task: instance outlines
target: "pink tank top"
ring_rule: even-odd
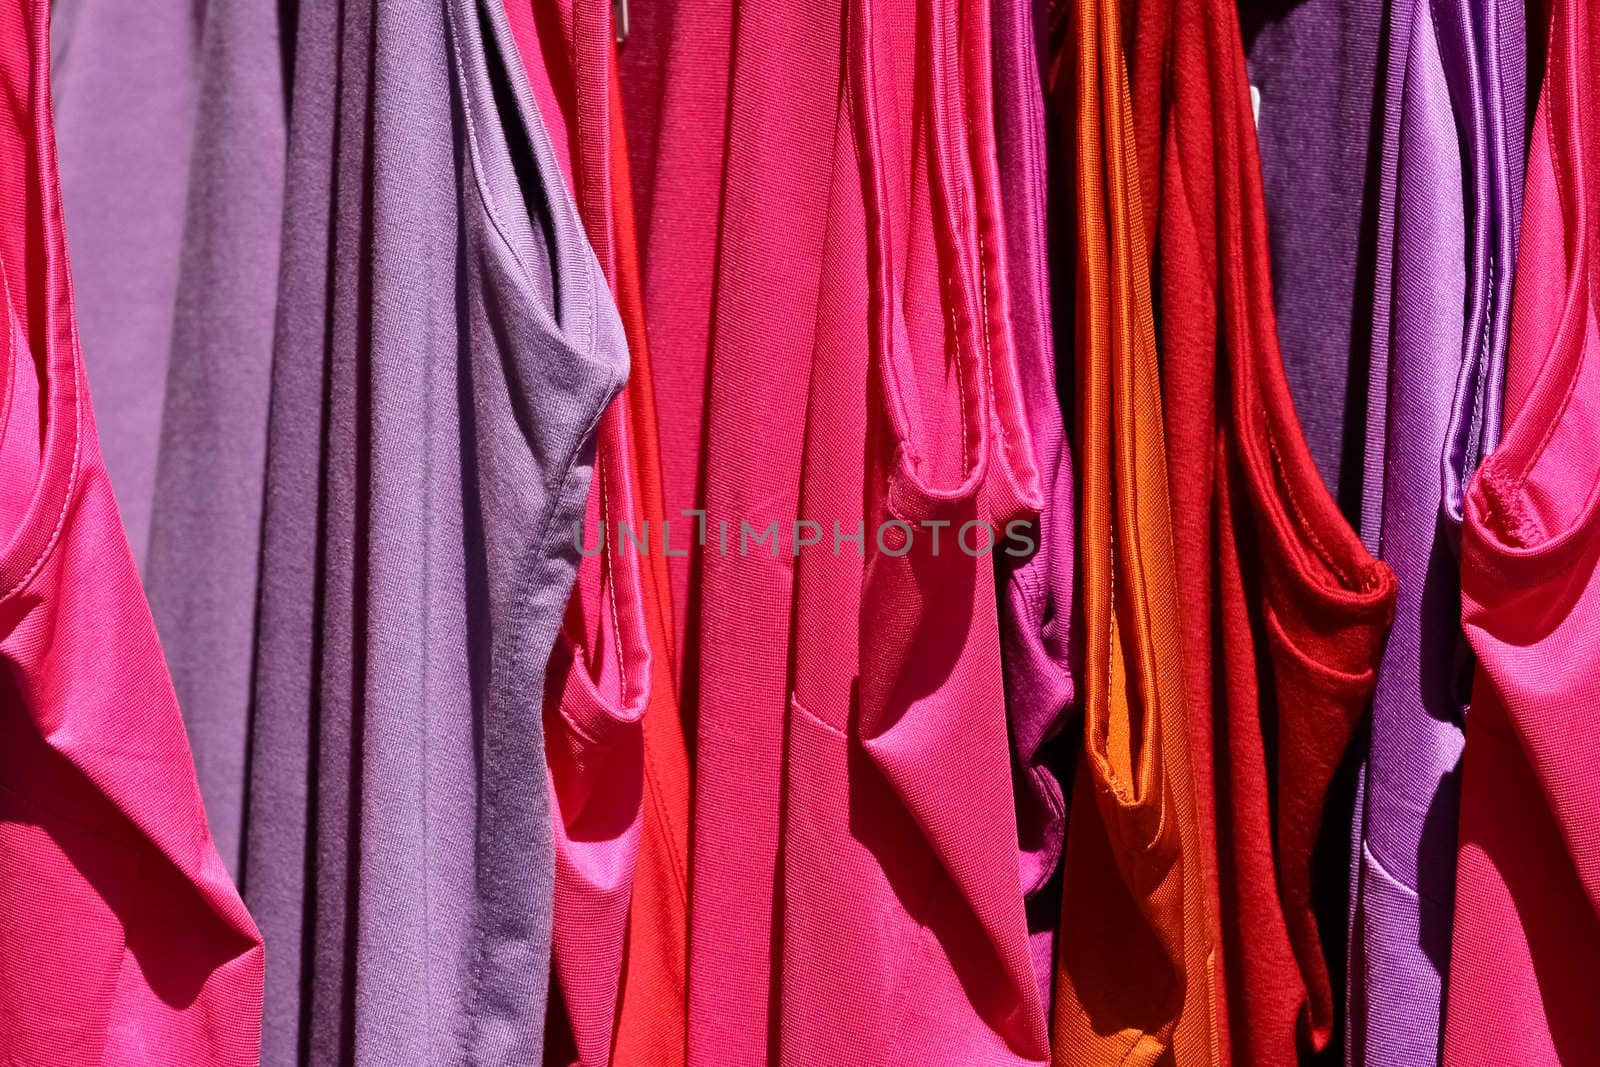
[[[1600,808],[1595,775],[1600,749],[1593,713],[1600,704],[1600,420],[1600,332],[1596,312],[1600,266],[1600,123],[1594,106],[1600,86],[1593,63],[1593,12],[1584,0],[1556,0],[1549,24],[1549,58],[1531,140],[1507,369],[1504,435],[1499,449],[1484,461],[1468,493],[1462,552],[1463,623],[1479,664],[1466,723],[1454,931],[1446,1010],[1445,1063],[1451,1067],[1491,1063],[1590,1063],[1600,1056],[1600,1015],[1594,1011],[1593,963],[1600,955]]]
[[[49,101],[48,0],[20,0],[0,12],[0,202],[0,487],[0,840],[0,1062],[251,1065],[259,1060],[263,963],[262,942],[211,841],[175,696],[100,455],[74,321]]]

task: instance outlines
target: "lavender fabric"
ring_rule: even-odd
[[[54,11],[55,25],[66,34],[56,94],[64,104],[63,171],[88,367],[105,423],[108,464],[183,712],[213,838],[232,875],[239,877],[267,413],[281,229],[287,103],[278,5],[264,2],[167,5],[148,13],[102,0],[77,0]]]
[[[153,498],[166,376],[176,302],[190,153],[197,107],[200,21],[194,4],[137,5],[115,0],[57,0],[52,9],[53,92],[62,194],[83,358],[93,390],[102,451],[134,557],[143,570]]]
[[[621,326],[522,77],[501,6],[462,0],[301,0],[296,17],[281,281],[269,423],[260,623],[248,809],[244,895],[268,942],[263,1064],[524,1064],[541,1062],[549,962],[553,859],[541,722],[543,673],[577,568],[571,523],[582,513],[591,474],[595,423],[627,374]]]
[[[1071,651],[1073,556],[1073,476],[1055,380],[1048,283],[1044,104],[1040,78],[1038,37],[1031,0],[997,0],[993,9],[995,124],[1014,341],[1025,410],[1046,505],[1039,519],[1037,552],[1019,567],[1004,569],[1001,635],[1010,732],[1015,761],[1021,882],[1025,894],[1038,897],[1060,865],[1065,825],[1065,798],[1050,743],[1060,732],[1074,697]],[[1036,973],[1048,1000],[1053,964],[1053,933],[1059,921],[1059,901],[1046,898],[1030,908],[1031,943]]]
[[[1376,687],[1355,846],[1350,931],[1347,1061],[1352,1064],[1435,1063],[1440,1056],[1442,999],[1451,935],[1462,722],[1470,680],[1462,638],[1456,558],[1464,489],[1477,465],[1498,440],[1524,150],[1526,41],[1521,5],[1502,0],[1409,0],[1394,4],[1385,77],[1385,120],[1373,381],[1381,387],[1368,437],[1379,444],[1369,456],[1367,539],[1400,579],[1396,615]]]
[[[213,837],[232,874],[240,877],[252,660],[254,645],[267,415],[282,221],[287,102],[277,4],[212,2],[199,17],[198,105],[196,110],[145,574],[146,589],[184,717]]]

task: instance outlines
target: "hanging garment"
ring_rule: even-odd
[[[652,652],[651,699],[644,712],[642,735],[644,773],[640,841],[634,874],[613,1053],[614,1063],[678,1067],[687,1057],[687,976],[691,778],[683,722],[676,694],[674,620],[667,552],[669,545],[651,359],[643,314],[632,185],[617,67],[613,66],[609,95],[612,117],[613,221],[617,247],[616,297],[627,336],[632,372],[625,394],[630,410],[636,461],[637,507],[649,529],[657,531],[657,548],[649,554],[643,585],[646,625]]]
[[[1239,7],[1257,129],[1268,226],[1273,299],[1284,371],[1307,444],[1323,480],[1352,523],[1362,502],[1369,330],[1375,229],[1377,138],[1382,132],[1382,100],[1378,67],[1387,13],[1405,6],[1377,0],[1302,0],[1294,4],[1240,0]]]
[[[993,556],[1007,550],[1006,532],[1031,523],[1041,501],[1012,348],[991,104],[991,45],[986,2],[864,2],[846,5],[845,92],[833,141],[833,185],[824,246],[821,299],[805,415],[799,515],[795,549],[794,668],[783,788],[777,1062],[796,1067],[825,1063],[1044,1064],[1049,1053],[1044,1006],[1030,953],[1017,861],[1017,825],[1008,751]]]
[[[287,100],[277,4],[203,4],[178,23],[161,16],[130,20],[96,0],[85,0],[55,18],[75,15],[63,94],[75,119],[62,153],[68,194],[84,205],[83,224],[74,224],[74,261],[88,285],[85,300],[106,296],[110,311],[137,304],[122,326],[98,317],[85,341],[142,357],[137,366],[115,358],[90,370],[112,386],[118,441],[136,449],[113,472],[121,504],[135,517],[149,516],[148,548],[139,540],[149,598],[184,716],[208,816],[225,863],[240,877],[258,581],[268,401],[281,240]],[[134,81],[156,80],[169,97],[194,97],[190,107],[140,107],[132,117],[121,113],[122,103],[87,112],[106,97],[126,98],[128,82],[105,86],[101,79],[127,71]],[[122,203],[131,173],[151,181],[154,211]],[[157,453],[131,439],[149,416],[146,404],[161,412]],[[192,83],[180,88],[145,67],[167,54]],[[182,226],[167,226],[161,216],[174,192]],[[145,321],[151,300],[170,320],[162,330]],[[166,287],[167,256],[176,256],[175,291]],[[166,144],[178,150],[151,160],[150,147]],[[165,384],[146,382],[152,368],[165,370]],[[152,349],[158,331],[170,347]]]
[[[1600,1054],[1600,1018],[1594,1009],[1592,969],[1600,954],[1600,819],[1593,782],[1600,751],[1585,715],[1600,703],[1600,684],[1593,667],[1600,650],[1600,328],[1596,314],[1600,155],[1594,100],[1600,87],[1593,13],[1587,3],[1556,2],[1539,32],[1548,32],[1549,52],[1531,140],[1506,376],[1504,434],[1497,451],[1484,460],[1467,493],[1462,549],[1463,622],[1478,664],[1465,730],[1455,908],[1443,1061],[1450,1066],[1492,1062],[1588,1064]]]
[[[1275,336],[1262,184],[1237,11],[1227,0],[1156,0],[1139,6],[1135,70],[1136,125],[1144,157],[1159,163],[1159,185],[1146,184],[1147,206],[1158,234],[1162,373],[1188,688],[1192,719],[1195,748],[1213,769],[1214,793],[1200,789],[1202,818],[1215,829],[1229,1035],[1234,1063],[1295,1063],[1297,1046],[1320,1051],[1335,1031],[1333,991],[1312,904],[1312,863],[1328,788],[1371,693],[1395,594],[1394,575],[1368,554],[1327,493],[1298,424]]]
[[[680,690],[694,771],[687,1005],[688,1062],[708,1065],[766,1063],[778,996],[772,979],[784,721],[789,691],[794,559],[759,539],[775,522],[786,546],[797,515],[801,450],[835,166],[834,147],[840,113],[842,30],[839,7],[807,0],[754,4],[709,3],[637,5],[622,67],[628,122],[637,123],[645,307],[654,365],[666,507],[675,554],[668,559],[674,608],[685,616],[673,641],[683,671]]]
[[[1182,668],[1184,650],[1174,561],[1166,464],[1161,443],[1161,409],[1140,176],[1121,38],[1123,14],[1115,0],[1079,0],[1052,11],[1050,88],[1064,173],[1074,175],[1076,198],[1061,234],[1073,234],[1076,271],[1070,282],[1076,322],[1076,450],[1080,473],[1084,744],[1069,810],[1054,1013],[1053,1064],[1218,1064],[1221,1058],[1216,975],[1216,915],[1206,890]]]
[[[500,4],[357,1],[298,7],[283,271],[272,396],[246,886],[270,942],[264,1063],[536,1063],[541,1060],[549,960],[553,860],[541,717],[544,673],[579,559],[572,531],[588,496],[595,425],[627,373],[622,329],[532,100]]]
[[[660,441],[667,566],[671,587],[673,663],[692,760],[700,678],[700,617],[704,612],[703,558],[698,554],[715,530],[703,514],[711,472],[706,463],[711,387],[708,371],[717,320],[723,253],[736,252],[759,266],[815,254],[812,235],[827,207],[787,178],[772,203],[784,203],[782,241],[774,225],[772,253],[742,251],[741,241],[760,237],[759,217],[734,225],[732,239],[723,220],[769,205],[752,190],[747,208],[738,192],[744,167],[776,177],[798,161],[745,129],[747,122],[811,156],[827,140],[807,115],[824,115],[833,104],[820,97],[796,115],[787,113],[787,90],[796,77],[765,90],[783,99],[760,98],[762,71],[731,67],[738,23],[731,4],[654,0],[630,5],[628,39],[617,56],[636,204],[644,318],[649,325]],[[779,309],[757,333],[752,325],[738,327],[756,343],[777,323],[804,331],[816,294],[790,291],[775,275],[769,286]],[[760,428],[764,447],[793,446],[796,432],[784,417],[771,426],[759,417],[740,429]],[[744,47],[749,55],[782,56],[782,48],[753,28]],[[788,620],[774,609],[751,628],[777,627],[764,651],[781,646]],[[783,110],[781,121],[756,109],[767,105]],[[780,499],[795,476],[773,482]],[[780,367],[752,371],[782,381]],[[765,612],[770,589],[764,586],[756,610]],[[782,392],[784,403],[798,399],[792,383]],[[753,744],[772,747],[765,728]],[[737,293],[752,283],[736,279],[729,283]],[[764,872],[773,861],[761,857],[754,869]],[[763,471],[776,478],[780,466],[769,463]],[[731,147],[755,137],[753,149]],[[792,85],[797,92],[816,92],[803,83]],[[792,342],[773,338],[785,353]],[[753,807],[764,811],[769,794]],[[807,69],[784,60],[796,72]]]
[[[7,315],[0,350],[0,1003],[0,1061],[22,1064],[201,1063],[242,1066],[258,1062],[263,944],[211,841],[173,693],[100,454],[74,319],[49,98],[48,3],[27,0],[0,8],[0,291]]]
[[[1352,860],[1348,1063],[1425,1063],[1438,1061],[1453,898],[1462,717],[1470,681],[1460,624],[1457,557],[1464,488],[1482,456],[1498,441],[1516,234],[1521,198],[1525,41],[1521,6],[1483,0],[1427,5],[1404,3],[1392,7],[1385,86],[1378,294],[1388,305],[1374,310],[1373,381],[1385,394],[1368,409],[1382,416],[1370,435],[1381,447],[1367,491],[1381,500],[1373,544],[1399,580],[1395,622],[1378,675]]]
[[[1045,906],[1029,908],[1033,960],[1042,993],[1048,1002],[1054,965],[1054,931],[1059,919],[1059,900],[1040,896],[1059,869],[1065,830],[1065,801],[1060,776],[1069,759],[1067,743],[1056,743],[1074,699],[1073,594],[1073,471],[1064,432],[1051,332],[1047,244],[1046,142],[1040,68],[1041,37],[1035,25],[1033,0],[997,0],[993,8],[993,98],[1013,347],[1043,502],[1038,521],[1037,550],[1018,566],[1004,551],[995,556],[1005,585],[1001,606],[1001,641],[1017,789],[1017,812],[1023,892]]]
[[[256,627],[269,398],[283,214],[287,100],[277,4],[208,4],[199,37],[199,102],[195,122],[148,551],[145,566],[151,605],[187,725],[205,804],[225,859],[242,879],[250,694]]]
[[[62,186],[84,358],[99,402],[98,432],[119,510],[137,564],[144,571],[161,433],[164,396],[178,294],[192,143],[195,135],[203,20],[198,5],[178,4],[145,9],[113,0],[57,0],[52,6],[53,89]],[[230,864],[236,858],[219,838],[219,849]]]
[[[635,377],[599,425],[595,473],[590,492],[584,554],[565,626],[553,653],[545,715],[556,850],[553,967],[561,1005],[547,1016],[546,1062],[604,1064],[612,1059],[631,892],[647,826],[649,836],[643,921],[652,933],[664,919],[670,939],[637,938],[628,954],[635,969],[668,985],[647,1009],[661,1015],[645,1039],[630,1032],[626,1049],[616,1042],[618,1062],[682,1062],[682,956],[686,938],[687,773],[666,637],[671,624],[663,550],[658,449],[654,442],[655,414],[638,298],[629,184],[616,78],[611,5],[590,0],[536,7],[512,0],[505,7],[531,86],[578,204],[591,243],[623,310]],[[637,433],[641,424],[652,431],[648,441]]]

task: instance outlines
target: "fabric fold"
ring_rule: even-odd
[[[1462,760],[1460,832],[1444,1048],[1446,1065],[1477,1063],[1508,1048],[1529,1062],[1584,1062],[1600,1051],[1600,1029],[1583,993],[1584,976],[1600,950],[1600,872],[1595,865],[1598,822],[1587,784],[1597,755],[1581,714],[1600,700],[1591,668],[1596,652],[1600,527],[1600,422],[1593,402],[1600,389],[1600,324],[1596,313],[1600,146],[1592,101],[1597,86],[1595,25],[1587,4],[1556,2],[1544,13],[1539,30],[1549,48],[1531,139],[1506,370],[1505,423],[1499,448],[1483,460],[1467,491],[1462,544],[1462,617],[1477,663]]]
[[[504,1064],[541,1061],[550,957],[554,860],[542,721],[545,673],[580,557],[572,533],[588,498],[598,420],[627,375],[622,330],[541,119],[514,65],[517,53],[500,4],[383,2],[298,7],[283,261],[272,388],[246,888],[277,951],[269,956],[266,1064],[376,1062]]]
[[[1122,48],[1123,12],[1115,1],[1079,0],[1052,10],[1050,88],[1075,197],[1056,232],[1073,243],[1056,257],[1077,267],[1070,281],[1076,328],[1075,456],[1079,465],[1084,734],[1068,821],[1052,1040],[1054,1064],[1214,1064],[1222,1062],[1215,978],[1217,915],[1206,894],[1190,743],[1167,467],[1161,443],[1162,413],[1141,180],[1128,75]],[[1057,278],[1057,300],[1063,299],[1069,281]]]

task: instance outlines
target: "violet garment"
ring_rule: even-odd
[[[57,92],[68,120],[61,150],[76,281],[88,311],[83,345],[106,420],[108,461],[184,716],[213,836],[232,873],[240,871],[268,398],[281,237],[287,97],[278,5],[264,1],[167,6],[147,16],[124,3],[78,0],[55,11],[53,23],[68,34]]]
[[[155,486],[145,572],[150,603],[184,714],[206,808],[219,849],[235,875],[240,876],[252,662],[255,642],[266,434],[282,224],[287,99],[277,3],[211,1],[198,17],[198,92]]]
[[[1259,0],[1242,0],[1239,6],[1251,83],[1258,107],[1256,121],[1268,218],[1274,304],[1283,361],[1301,427],[1322,478],[1347,516],[1352,516],[1361,494],[1364,373],[1367,361],[1366,315],[1371,305],[1370,280],[1363,269],[1370,263],[1371,147],[1384,0],[1307,0],[1291,5]]]
[[[1375,693],[1353,861],[1347,1060],[1353,1064],[1434,1063],[1440,1055],[1443,984],[1448,970],[1457,832],[1462,722],[1470,681],[1461,629],[1457,558],[1465,485],[1498,438],[1523,170],[1525,33],[1521,6],[1502,0],[1409,1],[1393,5],[1385,86],[1379,296],[1387,302],[1374,312],[1374,381],[1385,387],[1369,435],[1382,443],[1366,492],[1377,497],[1376,549],[1401,580],[1395,619]]]
[[[1005,584],[1000,608],[1001,640],[1008,716],[1015,769],[1021,888],[1030,897],[1042,891],[1060,865],[1065,831],[1065,798],[1050,743],[1060,733],[1075,696],[1072,669],[1073,475],[1056,384],[1048,281],[1045,130],[1038,41],[1032,0],[996,0],[992,8],[994,112],[1014,357],[1044,503],[1037,525],[1038,550],[1018,567],[1003,551],[995,556]],[[1059,922],[1059,902],[1049,900],[1030,913],[1030,938],[1036,972],[1047,1000],[1053,971],[1054,931]]]
[[[527,1064],[541,1062],[550,954],[553,861],[541,718],[544,671],[579,560],[571,529],[588,496],[595,424],[627,373],[621,326],[517,63],[501,5],[458,0],[308,0],[297,7],[281,288],[269,431],[259,655],[256,670],[245,891],[269,941],[263,1064]]]
[[[104,382],[119,502],[144,565],[148,595],[184,715],[207,812],[219,850],[235,876],[240,872],[268,398],[281,237],[287,100],[278,5],[265,1],[189,6],[185,19],[129,17],[122,5],[80,0],[54,17],[72,31],[62,95],[73,121],[63,155],[77,275],[98,307],[85,347],[107,352],[90,363],[97,389]],[[156,101],[152,108],[125,106],[129,84],[146,85]],[[127,200],[130,174],[150,187],[150,203]]]
[[[196,116],[202,4],[134,4],[121,0],[56,0],[51,13],[54,99],[62,185],[84,361],[94,385],[105,461],[134,557],[143,570],[153,500],[168,356],[172,338],[191,151]]]

